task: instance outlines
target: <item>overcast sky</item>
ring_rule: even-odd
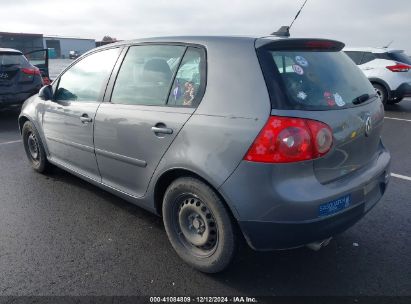
[[[210,35],[232,34],[239,35],[267,35],[283,25],[289,25],[304,0],[201,0],[45,0],[0,0],[1,16],[0,31],[36,33],[99,39],[105,35],[109,35],[118,39],[129,39],[156,36],[183,35],[187,34]],[[323,37],[341,40],[349,46],[382,46],[394,40],[392,47],[406,50],[411,55],[411,0],[309,0],[299,18],[295,23],[291,32],[293,37]]]

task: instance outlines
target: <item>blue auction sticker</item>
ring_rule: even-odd
[[[351,204],[351,195],[347,195],[345,196],[337,199],[330,202],[325,203],[319,206],[319,215],[320,217],[329,215],[334,214],[344,209],[348,208]]]

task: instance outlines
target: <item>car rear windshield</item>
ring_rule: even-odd
[[[404,52],[394,52],[390,53],[387,53],[388,57],[392,60],[399,61],[399,62],[411,65],[411,58],[407,56]]]
[[[22,67],[28,65],[28,61],[27,60],[22,54],[12,53],[0,53],[0,66],[9,66],[18,65]]]
[[[325,110],[346,108],[355,106],[356,102],[359,98],[364,102],[375,95],[375,91],[368,80],[349,57],[341,51],[323,50],[278,50],[265,48],[258,51],[260,62],[270,94],[273,108],[280,109]]]

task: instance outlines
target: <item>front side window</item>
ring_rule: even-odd
[[[169,105],[184,106],[197,106],[202,96],[202,91],[204,87],[205,79],[205,57],[203,49],[189,47],[182,61],[173,84],[172,90],[171,90],[168,102]]]
[[[90,55],[86,57],[74,65],[61,76],[55,96],[56,101],[77,101],[81,102],[90,101],[98,101],[102,91],[119,55],[119,49],[115,48],[101,51]]]
[[[131,46],[123,62],[117,77],[111,98],[112,103],[135,105],[165,105],[171,86],[173,77],[179,65],[185,51],[186,47],[182,46],[164,45],[143,45],[139,46]]]

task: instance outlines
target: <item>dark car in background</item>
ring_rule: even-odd
[[[0,108],[6,107],[12,105],[20,105],[28,98],[38,92],[43,85],[49,83],[48,76],[48,58],[46,50],[37,50],[26,54],[27,57],[20,51],[13,49],[0,48]],[[27,58],[32,58],[32,62]]]

